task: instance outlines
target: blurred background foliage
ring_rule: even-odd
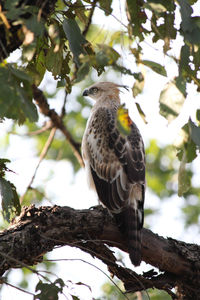
[[[6,120],[10,120],[6,134],[1,136],[0,187],[3,217],[7,222],[20,213],[20,205],[41,204],[45,198],[52,204],[54,200],[47,197],[43,184],[36,186],[30,184],[24,195],[20,195],[13,183],[5,175],[16,170],[9,170],[9,158],[10,136],[17,135],[27,143],[33,143],[34,155],[40,156],[48,139],[52,124],[49,119],[42,114],[33,100],[33,85],[41,88],[51,108],[56,110],[80,151],[81,140],[91,107],[90,103],[81,96],[81,91],[95,81],[94,73],[100,76],[100,80],[119,80],[127,76],[132,83],[132,94],[136,99],[136,108],[144,123],[148,126],[145,114],[145,108],[138,99],[145,89],[147,72],[155,73],[162,77],[167,77],[167,83],[160,93],[159,101],[160,113],[170,125],[181,114],[186,98],[190,97],[190,85],[199,93],[200,87],[200,17],[195,14],[197,1],[193,0],[164,1],[160,0],[127,0],[126,5],[121,7],[123,18],[113,14],[114,7],[116,0],[105,1],[101,0],[72,1],[66,0],[46,1],[42,5],[42,1],[2,0],[0,6],[1,10],[0,17],[0,115],[2,126]],[[155,138],[146,142],[147,186],[150,194],[157,196],[160,202],[182,196],[183,204],[181,208],[185,226],[195,226],[199,228],[200,198],[200,184],[195,184],[195,160],[199,154],[200,142],[200,109],[196,109],[196,119],[189,119],[182,128],[179,143],[161,145]],[[41,160],[58,161],[67,160],[71,163],[74,173],[78,172],[80,166],[69,143],[61,132],[57,130],[51,144]],[[157,48],[178,70],[177,75],[172,78],[168,77],[166,66],[160,62],[144,57],[145,48],[147,44]],[[99,11],[103,11],[106,18],[115,18],[121,27],[109,30],[95,22]],[[113,286],[106,283],[103,288],[106,299],[124,299]],[[160,291],[149,291],[150,299],[170,299],[165,293]],[[24,288],[28,287],[29,275],[24,268],[20,286]],[[16,61],[9,60],[10,53],[20,47],[20,54]],[[157,209],[147,207],[145,211],[146,216],[157,214]],[[147,299],[146,294],[129,296],[129,299]],[[56,282],[58,288],[53,290],[56,296],[62,290],[62,282]],[[131,64],[124,63],[127,55],[131,56]],[[53,87],[47,88],[52,82],[44,78],[53,77]],[[180,44],[176,56],[174,49],[176,43]],[[150,219],[146,218],[146,226],[151,227]],[[53,269],[54,265],[46,266],[46,270]],[[2,229],[7,224],[2,219]],[[38,285],[42,294],[42,284]],[[68,100],[71,93],[73,101]]]
[[[129,300],[148,300],[149,298],[149,296],[151,300],[169,300],[172,298],[165,292],[160,291],[156,290],[150,289],[145,292],[138,292],[129,296],[128,297]],[[96,299],[99,300],[122,300],[124,299],[124,295],[113,285],[112,285],[109,283],[105,283],[102,287],[103,293],[104,291],[104,295],[102,298]],[[120,286],[120,282],[116,283],[117,285],[123,289],[123,288],[124,287]]]

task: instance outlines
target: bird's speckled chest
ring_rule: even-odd
[[[115,156],[110,146],[110,133],[116,125],[116,112],[113,108],[112,110],[102,107],[103,108],[100,108],[92,114],[92,116],[89,121],[85,135],[86,143],[87,147],[91,157],[100,159],[100,162],[104,157],[104,163],[106,159],[110,161],[114,160]]]

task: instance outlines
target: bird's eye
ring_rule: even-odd
[[[91,87],[89,91],[90,93],[91,94],[96,94],[98,92],[98,88],[96,87],[92,87],[92,89]]]

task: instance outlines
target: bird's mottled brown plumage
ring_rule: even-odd
[[[97,101],[92,109],[83,138],[82,145],[82,149],[83,157],[88,175],[90,186],[94,187],[102,204],[107,207],[114,216],[121,232],[124,234],[128,244],[130,257],[133,264],[137,266],[141,261],[141,229],[143,225],[143,208],[145,188],[145,158],[143,141],[138,129],[133,121],[130,126],[130,134],[124,137],[117,128],[117,110],[120,105],[119,90],[119,85],[109,82],[100,82],[92,86],[88,89],[84,91],[83,95],[89,96]]]

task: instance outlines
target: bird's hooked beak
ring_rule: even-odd
[[[89,90],[87,89],[85,89],[82,95],[84,96],[88,96],[89,94]]]

